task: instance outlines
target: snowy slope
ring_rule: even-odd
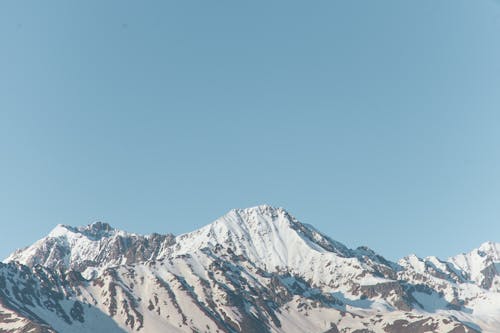
[[[46,236],[27,248],[19,250],[10,255],[4,262],[11,262],[16,261],[31,267],[39,265],[55,269],[74,269],[80,271],[86,277],[92,277],[101,269],[111,266],[149,260],[154,259],[162,247],[171,245],[173,241],[173,236],[155,234],[143,236],[114,229],[107,223],[97,222],[86,226],[77,228],[64,225],[58,225]]]
[[[458,269],[465,273],[469,279],[487,289],[491,289],[496,291],[500,291],[500,281],[499,277],[500,267],[500,243],[487,242],[482,244],[479,248],[475,249],[468,253],[458,255],[451,258],[448,260]]]
[[[96,223],[83,227],[58,226],[47,236],[32,245],[9,256],[0,267],[0,330],[8,327],[15,332],[22,332],[21,326],[38,325],[41,331],[48,328],[58,332],[266,332],[454,332],[500,332],[500,294],[497,289],[498,273],[498,245],[491,243],[483,244],[478,250],[446,260],[430,257],[422,259],[412,255],[393,263],[367,248],[350,249],[322,234],[311,226],[300,222],[283,209],[264,205],[245,209],[236,209],[197,231],[178,236],[156,234],[144,236],[117,230],[104,223]]]
[[[218,246],[228,247],[237,255],[241,255],[265,271],[274,272],[291,272],[322,286],[342,282],[346,284],[356,281],[361,284],[387,280],[374,274],[375,269],[357,257],[362,257],[365,253],[353,251],[343,245],[328,238],[309,226],[300,223],[282,208],[275,208],[265,205],[246,209],[235,209],[211,224],[194,232],[182,235],[176,238],[175,245],[159,256],[181,255],[194,252],[204,248],[214,249]]]

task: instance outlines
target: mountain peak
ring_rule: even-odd
[[[108,237],[115,233],[117,231],[109,224],[104,222],[98,221],[95,222],[90,224],[84,227],[79,227],[78,230],[82,233],[84,233],[95,238]]]
[[[398,264],[388,261],[366,246],[352,250],[326,236],[309,224],[302,223],[281,207],[261,205],[247,208],[233,209],[210,224],[192,232],[178,236],[153,234],[145,236],[123,232],[101,221],[78,227],[58,224],[50,234],[32,245],[11,255],[5,262],[19,262],[6,266],[7,282],[0,290],[10,285],[12,291],[0,293],[0,302],[10,295],[20,302],[19,292],[27,292],[26,304],[48,318],[57,318],[47,311],[65,309],[69,315],[63,321],[77,326],[54,326],[59,332],[125,331],[100,328],[94,330],[95,309],[102,309],[109,319],[121,323],[128,333],[141,329],[145,332],[167,331],[171,332],[212,331],[237,332],[303,332],[360,331],[365,328],[395,332],[408,327],[431,327],[440,332],[477,332],[469,329],[457,329],[456,323],[463,310],[486,314],[487,319],[498,318],[500,299],[495,293],[500,291],[499,243],[487,242],[469,253],[458,256],[449,261],[442,261],[435,257],[420,258],[412,254],[400,260]],[[440,322],[430,322],[421,316],[426,311],[451,315]],[[11,274],[15,266],[20,268],[19,280]],[[242,322],[239,330],[225,322]],[[31,292],[38,286],[32,282],[39,279],[39,291]],[[471,312],[465,312],[464,316],[469,322]],[[33,280],[24,278],[32,271]],[[68,299],[79,300],[71,305]],[[3,277],[0,264],[0,283]],[[206,325],[213,320],[214,326]]]
[[[230,214],[249,215],[256,215],[271,216],[269,217],[275,216],[280,213],[289,215],[289,214],[285,209],[281,207],[277,207],[266,204],[261,204],[263,205],[252,206],[254,207],[242,208],[238,208],[230,210],[226,215]]]
[[[478,250],[494,256],[496,257],[500,257],[500,243],[496,243],[491,241],[489,241],[480,245],[480,246],[478,249]]]
[[[175,240],[172,234],[162,235],[155,234],[143,236],[115,229],[107,223],[98,221],[85,226],[74,227],[62,224],[58,224],[48,235],[26,248],[16,251],[3,261],[10,262],[17,261],[27,266],[31,267],[38,265],[65,270],[70,269],[75,269],[83,273],[85,277],[93,276],[95,271],[109,266],[146,261],[156,256],[160,249],[169,246]]]
[[[58,224],[47,236],[52,238],[73,236],[78,235],[82,235],[88,238],[93,239],[99,239],[105,237],[110,237],[118,231],[113,228],[107,223],[98,221],[85,226],[74,227],[67,225],[62,224]]]
[[[324,254],[330,254],[343,257],[351,256],[352,252],[342,244],[325,236],[311,226],[300,222],[283,208],[278,208],[268,205],[261,205],[253,207],[240,209],[233,209],[212,223],[193,232],[178,236],[175,250],[175,254],[183,254],[192,253],[205,248],[216,248],[220,246],[230,248],[235,254],[244,256],[253,262],[266,267],[293,267],[299,269],[303,262],[315,259]]]
[[[88,225],[87,228],[92,230],[103,231],[109,231],[114,229],[109,224],[105,222],[97,221]]]

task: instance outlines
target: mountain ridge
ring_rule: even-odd
[[[299,221],[283,208],[261,205],[243,209],[235,209],[198,230],[177,236],[166,234],[139,235],[112,228],[109,224],[100,222],[80,227],[58,225],[45,237],[24,249],[14,252],[0,267],[0,304],[15,304],[3,308],[34,325],[42,324],[59,332],[73,331],[90,332],[89,316],[103,314],[110,318],[109,326],[116,325],[116,330],[153,332],[167,329],[173,332],[203,331],[210,332],[299,332],[307,331],[322,333],[330,330],[346,332],[411,332],[433,327],[445,332],[491,332],[500,327],[500,303],[498,263],[500,258],[497,243],[489,242],[482,248],[444,260],[434,257],[420,258],[411,254],[394,263],[366,247],[351,249],[323,234],[312,226]],[[9,279],[9,274],[32,277],[28,294],[22,297],[19,291],[24,280]],[[89,305],[88,313],[80,306]],[[63,293],[55,299],[53,293]],[[52,304],[48,309],[44,304]]]

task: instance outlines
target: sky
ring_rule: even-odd
[[[486,241],[500,241],[500,2],[482,0],[360,1],[122,1],[0,1],[0,258],[45,236],[56,224],[83,225],[102,220],[117,228],[138,233],[186,233],[207,224],[231,209],[267,204],[286,208],[292,215],[351,247],[367,245],[393,261],[408,254],[448,256],[471,250]]]

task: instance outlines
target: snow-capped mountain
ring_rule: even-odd
[[[477,249],[465,254],[461,254],[453,257],[449,260],[457,269],[463,272],[467,278],[478,284],[483,288],[500,292],[500,243],[487,242],[483,244]]]
[[[81,272],[84,276],[90,278],[100,269],[113,265],[130,264],[156,258],[158,253],[164,248],[170,246],[174,240],[174,236],[170,234],[165,235],[153,234],[145,236],[129,233],[114,229],[107,223],[97,222],[86,226],[77,228],[65,225],[57,225],[48,235],[27,248],[18,250],[3,261],[8,262],[17,261],[30,267],[38,265],[53,269],[66,270],[71,269]]]
[[[366,247],[351,249],[319,232],[311,226],[300,222],[283,209],[264,206],[233,210],[214,222],[196,231],[178,236],[156,234],[144,236],[120,231],[100,222],[83,227],[58,226],[45,237],[27,248],[16,251],[0,265],[0,332],[317,332],[354,332],[358,333],[381,332],[500,332],[499,244],[485,243],[477,250],[445,260],[408,256],[394,264]]]

